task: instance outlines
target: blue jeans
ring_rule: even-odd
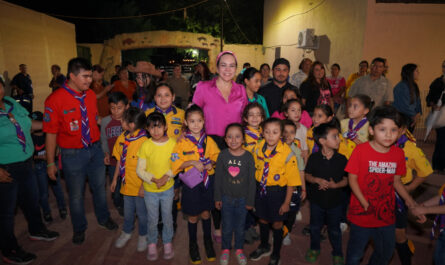
[[[23,162],[1,165],[0,168],[5,169],[13,180],[11,183],[1,182],[0,187],[0,249],[4,252],[16,249],[19,246],[16,238],[14,234],[14,223],[15,211],[17,204],[21,207],[28,224],[28,230],[31,235],[39,232],[46,227],[43,223],[38,200],[38,191],[36,179],[33,177],[32,164],[31,158],[27,160]]]
[[[438,240],[437,239],[434,253],[434,264],[437,265],[445,265],[445,231],[442,231],[442,233],[440,233]]]
[[[116,185],[115,190],[111,195],[113,203],[115,207],[123,207],[124,205],[123,196],[120,192],[121,186],[121,178],[119,175],[117,181]],[[114,172],[115,172],[116,166],[108,166],[108,173],[110,181],[110,184],[113,180]]]
[[[343,256],[342,249],[342,234],[340,228],[340,223],[343,215],[343,211],[344,205],[342,204],[330,209],[325,209],[321,207],[315,203],[310,203],[310,236],[311,240],[310,247],[313,250],[320,250],[321,230],[325,224],[327,227],[329,240],[333,249],[332,254],[334,256]]]
[[[174,188],[172,187],[166,191],[160,192],[149,192],[145,191],[144,196],[145,204],[147,209],[148,221],[148,244],[156,243],[158,239],[159,207],[161,213],[163,225],[162,234],[162,240],[164,244],[171,243],[173,236],[174,230],[173,230],[172,207],[174,195]]]
[[[368,265],[388,265],[392,257],[395,246],[395,225],[391,225],[382,227],[370,228],[362,227],[352,224],[350,225],[350,237],[348,243],[347,250],[346,265],[356,265],[360,264],[360,261],[363,256],[365,248],[367,245],[370,239],[373,239],[374,247],[374,251],[369,261]]]
[[[87,221],[85,216],[84,199],[85,184],[88,176],[88,180],[93,196],[93,203],[96,216],[99,223],[104,223],[109,219],[110,215],[108,209],[106,198],[106,185],[105,175],[104,154],[98,141],[87,148],[77,149],[69,149],[61,148],[62,162],[66,183],[68,188],[71,219],[74,232],[81,232],[87,230]]]
[[[136,196],[129,196],[123,195],[124,207],[124,218],[123,231],[128,234],[132,233],[134,228],[135,212],[138,219],[138,231],[140,236],[144,236],[147,235],[147,209],[145,205],[144,198]]]
[[[222,195],[222,207],[221,211],[222,217],[222,249],[231,249],[232,238],[233,232],[235,235],[235,249],[243,249],[244,242],[245,236],[245,224],[247,212],[246,206],[246,202],[245,198],[232,198],[228,196]]]
[[[50,186],[56,199],[59,210],[66,209],[65,198],[64,200],[64,195],[60,181],[60,171],[57,175],[57,181],[50,180],[47,174],[47,165],[46,161],[35,161],[34,166],[34,170],[36,177],[38,186],[39,198],[40,207],[42,208],[44,215],[52,213],[51,211],[48,200],[49,195],[48,190],[48,186]]]

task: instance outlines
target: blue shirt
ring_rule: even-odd
[[[410,117],[412,117],[419,113],[421,114],[422,112],[421,107],[421,103],[420,98],[416,96],[412,104],[411,101],[409,84],[404,81],[400,81],[394,88],[393,92],[394,96],[394,100],[393,105],[398,111]]]
[[[4,98],[6,111],[9,111],[13,105],[12,113],[19,124],[25,136],[26,142],[25,153],[17,138],[16,128],[7,116],[0,116],[0,164],[7,164],[25,161],[32,156],[34,149],[33,141],[31,135],[31,120],[28,116],[29,113],[23,107],[10,97],[5,96]]]
[[[247,100],[251,103],[253,102],[257,102],[263,107],[265,114],[266,119],[270,117],[266,101],[264,97],[257,93],[255,93],[253,99],[249,99]]]

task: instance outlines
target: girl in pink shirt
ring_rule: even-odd
[[[282,106],[284,106],[288,100],[293,99],[298,99],[298,98],[296,93],[294,89],[288,88],[283,91],[282,102]],[[307,111],[303,110],[301,114],[301,118],[300,123],[304,125],[305,127],[310,128],[312,125],[312,119]],[[282,120],[287,119],[282,111],[275,111],[272,115],[271,117],[276,118],[278,118]]]

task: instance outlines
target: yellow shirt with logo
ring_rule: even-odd
[[[416,175],[419,177],[425,178],[434,172],[430,163],[421,149],[416,146],[415,142],[410,141],[408,140],[405,144],[403,148],[402,148],[405,154],[406,167],[407,169],[406,174],[401,178],[402,184],[406,184],[410,183],[413,179],[413,171],[416,171]]]
[[[261,135],[261,129],[257,130],[249,126],[247,126],[247,130],[248,129],[256,135],[258,136],[258,140],[256,140],[252,137],[245,133],[245,142],[243,146],[245,150],[251,152],[249,153],[253,153],[257,143],[261,140],[262,136]]]
[[[301,186],[301,181],[296,157],[291,149],[287,144],[280,141],[279,142],[275,149],[277,153],[271,158],[266,158],[263,152],[263,148],[266,143],[263,139],[257,145],[253,154],[254,156],[256,170],[255,177],[257,182],[261,182],[262,177],[265,163],[269,160],[269,171],[267,179],[266,186]],[[272,151],[270,150],[266,150],[266,155],[269,156]]]
[[[348,160],[353,150],[348,144],[347,139],[346,139],[340,134],[339,133],[340,142],[338,152],[339,153],[343,155],[344,155]],[[313,148],[315,144],[315,141],[313,137],[313,127],[307,130],[307,143],[309,155],[312,153]]]
[[[174,176],[183,171],[179,169],[183,163],[188,161],[199,160],[199,156],[198,147],[192,142],[188,138],[184,138],[179,140],[173,150],[171,157],[171,165]],[[205,142],[205,151],[204,156],[212,161],[216,162],[220,151],[218,147],[214,141],[211,137],[207,136]],[[214,174],[214,166],[212,169],[208,171],[209,176]],[[192,166],[185,168],[184,172],[191,170]]]
[[[167,172],[171,170],[171,166],[170,159],[172,152],[176,144],[176,140],[173,138],[169,138],[167,142],[161,143],[154,142],[151,138],[143,143],[138,153],[138,157],[146,160],[146,171],[154,175],[154,179],[159,179],[163,177]],[[167,190],[171,188],[174,184],[173,178],[169,178],[166,184],[158,189],[155,183],[149,183],[145,182],[143,183],[145,191],[150,192],[162,192]]]
[[[127,152],[125,166],[125,184],[122,183],[120,193],[127,196],[138,196],[139,190],[141,186],[143,181],[137,176],[136,172],[138,156],[138,152],[143,143],[149,139],[146,137],[142,137],[129,143],[129,145],[127,148]],[[122,152],[125,140],[125,132],[123,132],[117,139],[113,148],[112,155],[116,158],[117,162],[117,167],[119,167]],[[136,135],[140,132],[137,130],[131,135]]]
[[[358,139],[363,143],[369,141],[369,122],[367,122],[358,130],[357,135]],[[341,127],[341,132],[342,136],[347,132],[349,131],[349,120],[351,119],[347,118],[349,119],[344,119],[340,121]],[[351,150],[351,154],[354,149],[355,149],[356,145],[356,143],[355,142],[344,137],[343,137],[345,140],[349,149]],[[356,124],[352,125],[356,127]]]
[[[184,116],[185,112],[181,109],[174,106],[173,107],[173,111],[169,112],[165,117],[167,124],[167,133],[168,137],[173,138],[177,140],[180,135],[181,135],[184,121]],[[152,108],[145,111],[146,116],[147,116],[156,110],[156,108]]]

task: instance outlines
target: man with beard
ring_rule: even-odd
[[[273,81],[268,83],[259,89],[258,93],[263,96],[266,100],[267,105],[269,113],[273,113],[279,109],[281,104],[283,92],[285,89],[290,88],[297,91],[297,88],[289,83],[288,80],[290,68],[290,65],[288,60],[284,58],[277,58],[274,62],[272,67],[273,75]]]

